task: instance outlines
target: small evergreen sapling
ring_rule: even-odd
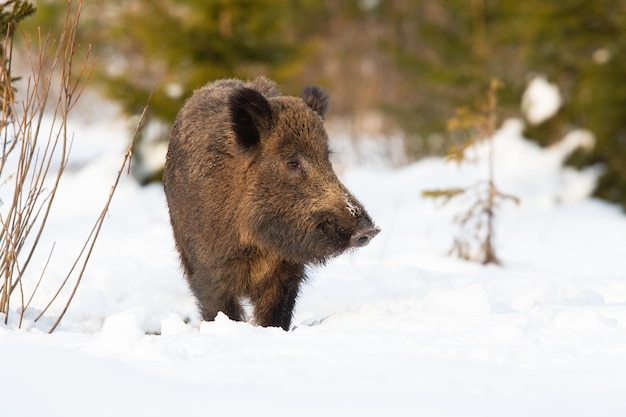
[[[447,156],[447,161],[454,161],[458,164],[468,162],[467,150],[482,141],[487,147],[487,156],[488,178],[467,187],[429,190],[424,190],[421,196],[442,200],[442,204],[446,204],[454,199],[464,199],[468,205],[468,209],[454,216],[454,221],[459,225],[460,229],[459,235],[455,238],[450,253],[464,259],[477,261],[483,264],[501,264],[494,249],[494,220],[496,210],[503,201],[509,200],[519,204],[519,199],[512,195],[501,192],[495,185],[494,160],[495,153],[493,139],[497,124],[497,90],[502,87],[502,83],[494,79],[490,84],[487,94],[487,105],[475,112],[465,109],[458,110],[456,116],[448,121],[448,131],[461,130],[467,132],[467,139],[460,145],[451,147]]]

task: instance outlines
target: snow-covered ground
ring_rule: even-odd
[[[580,173],[561,167],[565,145],[544,151],[521,138],[519,122],[507,122],[496,139],[498,187],[523,199],[520,206],[504,204],[497,217],[497,249],[504,266],[483,266],[446,256],[457,227],[450,221],[459,208],[451,204],[442,208],[421,196],[421,190],[471,184],[487,172],[482,164],[460,167],[433,158],[399,169],[355,167],[341,177],[384,231],[368,246],[311,271],[311,279],[299,298],[292,331],[255,327],[219,316],[215,322],[200,322],[180,269],[172,238],[163,191],[157,184],[142,189],[128,177],[122,180],[78,293],[59,329],[51,335],[45,333],[62,307],[60,302],[38,323],[32,322],[66,273],[103,204],[122,157],[128,130],[124,123],[107,119],[72,124],[76,133],[71,168],[66,174],[39,258],[26,282],[26,294],[31,291],[54,241],[53,262],[20,330],[16,300],[7,325],[0,325],[0,415],[7,416],[121,416],[312,415],[389,416],[626,416],[626,218],[616,207],[588,198],[596,172]]]

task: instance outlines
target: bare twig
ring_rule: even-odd
[[[30,305],[33,294],[25,305],[23,279],[42,237],[62,177],[68,162],[72,139],[67,130],[67,120],[70,112],[80,97],[90,77],[93,66],[88,50],[76,78],[71,75],[74,64],[76,32],[83,0],[69,1],[63,31],[56,42],[50,36],[44,37],[38,32],[38,51],[35,59],[29,54],[32,74],[26,79],[26,87],[21,100],[17,101],[12,92],[10,69],[13,47],[13,37],[7,35],[3,50],[3,57],[8,66],[0,65],[0,85],[3,89],[1,123],[3,140],[0,173],[4,175],[9,159],[15,161],[14,170],[1,185],[13,188],[10,201],[2,202],[4,206],[0,216],[0,313],[4,313],[4,322],[8,322],[11,294],[19,288],[21,299],[20,326],[26,306]],[[42,129],[42,122],[50,102],[52,106],[52,124],[45,134]],[[52,102],[51,88],[53,80],[58,78],[60,82],[60,93]],[[51,185],[47,182],[50,174],[55,170]],[[31,42],[26,45],[31,51]],[[39,287],[40,280],[34,290]],[[60,77],[54,76],[60,72]],[[55,162],[58,166],[53,168]]]
[[[52,257],[56,244],[56,242],[53,244],[51,249],[46,260],[46,262],[43,268],[36,285],[31,294],[28,300],[22,310],[20,316],[20,324],[22,320],[25,310],[29,308],[32,301],[37,292],[44,277],[50,261]]]
[[[85,249],[87,249],[86,255],[72,291],[61,313],[49,331],[50,334],[56,329],[67,311],[84,274],[86,267],[105,218],[108,212],[110,204],[121,177],[127,165],[130,167],[130,162],[132,158],[132,152],[140,132],[144,125],[144,120],[153,94],[156,88],[158,81],[156,81],[151,91],[150,95],[137,124],[136,128],[123,159],[105,205],[77,259],[60,288],[51,301],[51,303],[56,299],[62,287],[67,281],[70,275],[76,266]]]
[[[92,47],[88,47],[75,75],[76,36],[83,0],[69,0],[64,28],[57,41],[38,32],[38,54],[28,56],[33,74],[26,79],[26,87],[21,101],[17,102],[12,94],[11,77],[7,66],[0,65],[0,87],[2,91],[2,110],[0,122],[1,136],[3,140],[0,168],[3,180],[0,186],[10,187],[11,196],[10,201],[0,201],[2,208],[0,215],[0,313],[4,313],[4,322],[8,322],[12,293],[19,288],[21,308],[18,326],[21,326],[24,316],[41,284],[54,250],[53,245],[35,288],[25,302],[24,275],[38,249],[62,177],[68,162],[73,139],[68,130],[68,116],[83,93],[90,78],[95,62],[90,56]],[[71,278],[76,277],[72,290],[60,314],[49,331],[51,333],[56,329],[70,306],[82,279],[114,194],[125,168],[130,165],[135,142],[143,125],[148,108],[146,104],[107,199],[100,214],[66,276],[49,302],[34,321],[39,320],[56,300]],[[7,35],[1,58],[10,63],[13,49],[13,38]],[[52,123],[47,131],[43,126],[44,114],[50,113]],[[53,80],[59,80],[58,95],[53,97]],[[5,175],[10,160],[15,162],[10,175]],[[149,99],[149,103],[156,86],[156,82]]]

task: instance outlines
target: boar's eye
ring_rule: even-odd
[[[287,165],[289,169],[295,171],[302,170],[302,166],[300,162],[296,159],[290,159],[289,161],[288,159]]]

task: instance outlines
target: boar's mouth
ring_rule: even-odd
[[[316,235],[319,239],[318,243],[322,252],[332,257],[340,254],[348,249],[367,246],[372,239],[379,233],[381,229],[373,224],[370,218],[364,213],[358,219],[350,218],[347,224],[343,224],[342,219],[338,218],[327,212],[320,212],[313,217],[317,219]]]

